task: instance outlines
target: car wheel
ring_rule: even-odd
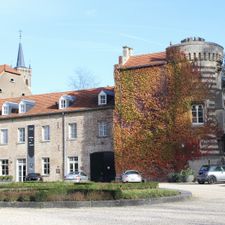
[[[199,184],[204,184],[206,182],[202,181],[198,181]]]
[[[210,176],[212,177],[209,177],[208,183],[211,184],[217,183],[216,182],[216,178],[214,176]]]

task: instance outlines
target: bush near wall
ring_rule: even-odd
[[[11,176],[0,176],[0,182],[8,181],[12,181],[13,177]]]
[[[179,172],[170,173],[168,176],[168,181],[171,182],[184,182],[188,181],[188,177],[191,176],[193,176],[193,181],[194,179],[194,172],[191,168],[187,167],[189,168],[184,169]]]

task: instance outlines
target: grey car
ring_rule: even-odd
[[[88,176],[82,171],[74,171],[76,172],[72,172],[66,175],[64,178],[65,181],[69,181],[78,183],[83,182],[87,182],[88,180]]]
[[[224,182],[225,180],[225,165],[202,165],[200,169],[197,178],[197,180],[199,184],[205,184],[203,183],[208,182],[210,184],[218,182]]]

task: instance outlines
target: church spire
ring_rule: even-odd
[[[20,39],[18,52],[17,61],[16,68],[26,68],[23,54],[22,46],[21,42],[22,34],[21,36],[22,31],[20,29],[19,33],[19,37]]]

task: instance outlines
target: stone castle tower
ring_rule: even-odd
[[[209,156],[204,162],[199,163],[215,163],[219,161],[221,157],[223,157],[225,153],[225,118],[224,95],[224,89],[222,83],[223,78],[223,74],[222,67],[224,54],[223,51],[223,47],[215,43],[211,42],[207,42],[202,38],[197,37],[193,38],[187,38],[181,41],[181,43],[169,46],[166,50],[167,53],[172,49],[178,50],[186,55],[186,58],[197,66],[201,74],[202,82],[209,82],[211,86],[210,85],[210,90],[212,93],[211,97],[204,102],[197,105],[202,104],[203,108],[202,110],[204,114],[207,114],[208,118],[212,120],[216,119],[219,127],[224,134],[220,137],[216,137],[205,143],[205,147],[209,150],[211,156],[209,161]],[[202,125],[197,123],[196,123],[195,126]],[[198,165],[193,165],[194,168]],[[195,111],[199,110],[197,107]],[[203,145],[204,148],[204,142]]]
[[[0,98],[8,98],[24,96],[31,95],[31,87],[32,69],[25,66],[25,64],[21,42],[20,41],[19,46],[16,67],[12,68],[11,66],[4,64],[5,65],[0,65]]]

